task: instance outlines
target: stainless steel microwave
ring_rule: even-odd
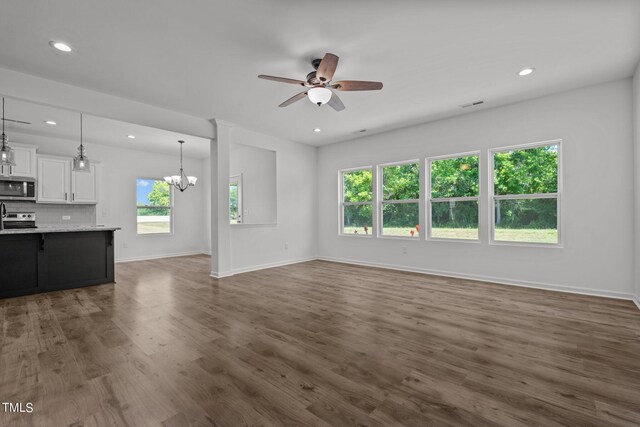
[[[36,201],[36,183],[35,179],[29,178],[7,177],[0,177],[0,201],[7,200],[32,201]]]

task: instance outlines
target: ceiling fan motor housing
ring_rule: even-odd
[[[322,84],[321,80],[317,78],[316,73],[316,71],[312,71],[314,72],[310,72],[307,76],[307,82],[311,85],[315,85]]]

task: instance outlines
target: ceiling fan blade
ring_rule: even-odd
[[[326,53],[319,65],[315,76],[323,82],[331,81],[337,67],[339,58],[335,55],[330,53]]]
[[[332,93],[332,96],[327,104],[337,111],[341,111],[345,109],[345,107],[341,100],[336,93]]]
[[[383,85],[381,82],[361,81],[338,81],[330,86],[338,90],[347,91],[357,91],[378,90],[382,89]]]
[[[21,124],[30,125],[32,124],[29,122],[17,120],[4,118],[3,121],[8,122],[12,122]]]
[[[265,75],[259,75],[258,78],[280,82],[294,84],[304,86],[306,82],[299,80],[292,79],[280,77]]]
[[[307,96],[307,92],[306,91],[298,94],[290,98],[279,105],[279,107],[285,107],[289,105],[302,99]]]

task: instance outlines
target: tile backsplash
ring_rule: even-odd
[[[40,204],[33,202],[5,201],[7,212],[36,212],[36,225],[44,226],[47,225],[96,225],[96,205],[82,205],[44,204]],[[63,220],[62,216],[69,216],[70,220]]]

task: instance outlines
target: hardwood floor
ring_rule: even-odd
[[[499,425],[640,425],[640,312],[632,302],[521,288],[317,261],[243,274],[220,280],[209,278],[209,256],[195,256],[116,265],[117,284],[0,300],[0,401],[33,403],[34,413],[5,413],[0,405],[0,426],[89,426],[284,425],[288,426]]]

